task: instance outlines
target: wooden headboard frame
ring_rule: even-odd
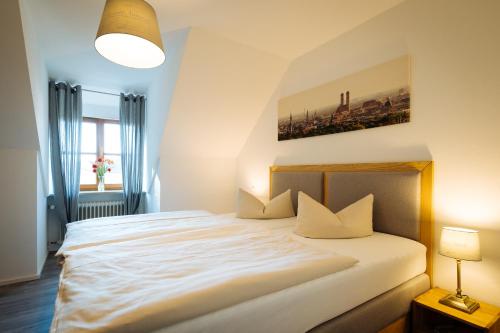
[[[419,171],[421,176],[421,182],[420,233],[419,242],[423,244],[427,247],[426,257],[427,261],[427,265],[426,272],[429,276],[432,284],[432,271],[433,267],[432,263],[433,247],[433,213],[432,209],[433,181],[433,161],[417,161],[415,162],[400,162],[378,163],[342,164],[306,165],[276,165],[270,167],[270,182],[269,195],[271,198],[272,188],[272,178],[274,173],[283,172],[323,172],[323,204],[326,205],[328,198],[328,188],[326,173],[335,172],[378,172],[386,172]]]

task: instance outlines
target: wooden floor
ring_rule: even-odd
[[[48,257],[41,278],[38,280],[0,287],[0,332],[4,333],[11,332],[21,332],[25,333],[32,332],[48,332],[50,327],[54,308],[54,303],[57,292],[59,274],[60,269],[52,252]]]

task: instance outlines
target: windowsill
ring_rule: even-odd
[[[108,190],[106,191],[101,191],[103,192],[95,191],[86,191],[80,192],[79,197],[79,201],[83,202],[90,201],[105,201],[122,200],[123,198],[123,191],[121,190]]]
[[[123,193],[123,190],[107,190],[103,191],[87,190],[84,191],[80,190],[80,195],[83,194],[87,194],[85,193],[92,194],[98,194],[115,193]]]
[[[104,191],[80,191],[79,196],[87,196],[104,195],[108,194],[110,195],[123,194],[123,190],[106,190]],[[147,193],[144,190],[142,193],[143,195]]]

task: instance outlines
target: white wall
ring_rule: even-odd
[[[36,227],[37,215],[37,189],[37,151],[30,149],[0,149],[0,159],[2,166],[0,177],[0,199],[0,285],[9,282],[35,278],[37,273],[37,231]]]
[[[36,274],[40,275],[43,269],[48,253],[48,239],[47,206],[47,184],[45,183],[46,179],[46,169],[42,168],[43,162],[40,157],[40,153],[38,152],[36,162],[36,257],[37,259]]]
[[[39,274],[43,268],[47,254],[47,198],[49,191],[49,141],[48,108],[48,75],[45,62],[40,52],[40,46],[36,38],[35,29],[32,23],[33,18],[33,14],[27,5],[26,0],[19,1],[22,22],[26,53],[26,57],[28,65],[33,106],[37,128],[38,150],[36,173],[37,177],[36,187],[37,189],[37,203],[36,207],[37,213],[36,221],[37,245],[37,273]]]
[[[185,43],[189,32],[189,28],[187,28],[162,35],[164,45],[167,45],[167,56],[164,64],[159,68],[157,76],[150,86],[147,93],[146,122],[147,137],[145,147],[145,156],[146,160],[145,169],[145,180],[144,189],[147,193],[147,212],[156,212],[160,210],[161,183],[159,177],[160,155],[160,149],[165,123],[172,99],[184,50]]]
[[[105,93],[90,91],[82,90],[82,116],[87,117],[107,119],[118,120],[119,118],[119,108],[120,100],[119,93],[107,91],[103,91]],[[84,88],[90,90],[101,91],[99,88],[96,88],[84,86]]]
[[[192,27],[187,38],[175,88],[167,118],[160,150],[161,210],[196,209],[206,209],[216,212],[226,212],[234,210],[236,189],[235,185],[236,158],[265,104],[278,83],[287,66],[287,62],[278,57],[230,40],[204,29]]]
[[[25,48],[25,40],[29,42],[32,37],[29,33],[24,36],[23,25],[21,15],[23,3],[13,0],[2,2],[2,10],[0,16],[0,39],[3,43],[0,76],[2,83],[0,94],[0,157],[2,168],[0,175],[0,186],[3,190],[0,194],[0,285],[9,281],[35,278],[40,272],[46,257],[46,213],[45,206],[47,183],[48,141],[47,128],[47,99],[46,94],[47,76],[44,64],[40,60],[36,47]]]
[[[482,243],[483,261],[479,263],[463,263],[463,290],[472,296],[500,305],[500,252],[497,247],[500,242],[500,147],[500,112],[497,101],[500,87],[500,53],[498,15],[500,11],[500,2],[492,0],[474,1],[453,1],[409,0],[363,24],[349,32],[298,58],[293,62],[250,135],[238,158],[238,184],[262,195],[268,191],[268,167],[273,164],[290,164],[435,160],[434,202],[436,225],[436,242],[442,225],[461,225],[480,230]],[[408,53],[412,58],[412,120],[406,124],[305,139],[277,142],[277,102],[280,98],[330,81]],[[451,290],[455,288],[455,264],[453,260],[440,256],[436,253],[434,257],[435,263],[434,284]]]

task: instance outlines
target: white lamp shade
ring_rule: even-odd
[[[107,0],[103,12],[95,41],[96,50],[104,57],[111,61],[124,66],[135,68],[152,68],[160,65],[164,62],[165,58],[162,41],[156,16],[154,9],[145,0]]]
[[[473,261],[481,261],[479,234],[477,231],[468,229],[451,227],[443,227],[442,229],[440,241],[440,248],[439,252],[441,255],[457,259]]]

